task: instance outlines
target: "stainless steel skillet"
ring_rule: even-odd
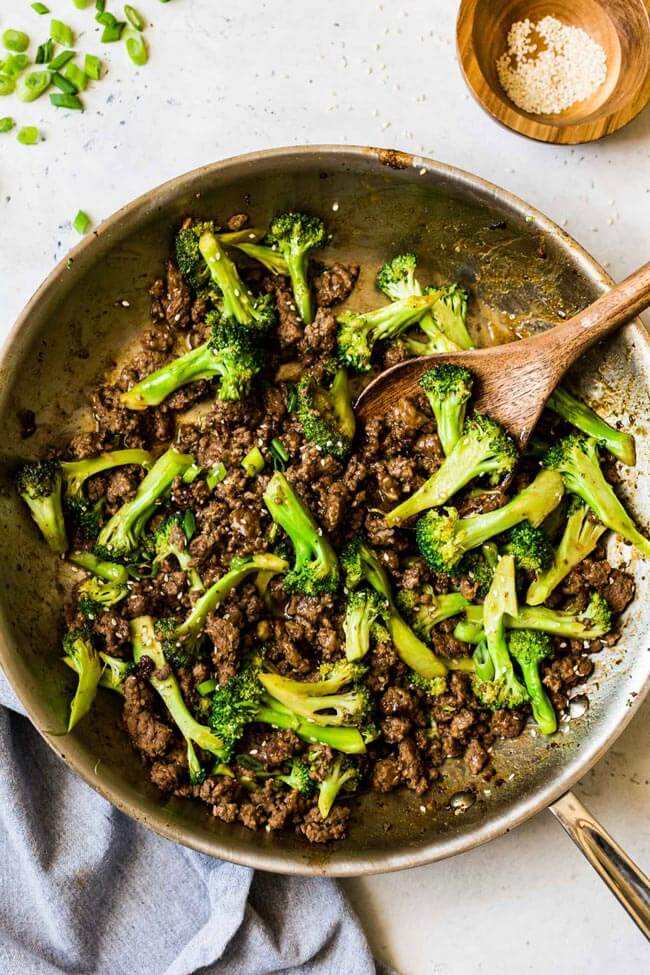
[[[61,737],[71,683],[59,659],[58,635],[64,567],[48,557],[10,487],[7,472],[19,456],[36,455],[50,441],[64,441],[79,423],[92,424],[84,409],[83,387],[96,379],[148,320],[146,285],[159,272],[176,222],[185,212],[226,214],[244,209],[261,225],[279,208],[302,207],[324,215],[335,237],[330,257],[360,261],[364,269],[354,301],[359,306],[373,299],[373,269],[398,248],[417,250],[426,276],[467,281],[475,296],[475,326],[484,342],[503,341],[545,328],[572,315],[610,285],[606,274],[575,242],[535,210],[496,187],[453,168],[391,150],[342,147],[303,147],[266,151],[214,164],[169,182],[124,208],[79,245],[43,284],[16,323],[0,361],[0,409],[3,473],[0,485],[0,662],[38,729],[65,761],[119,808],[164,835],[206,853],[274,872],[347,876],[401,869],[451,856],[490,840],[550,805],[646,932],[650,927],[648,884],[567,791],[605,752],[635,713],[650,684],[650,620],[647,575],[631,550],[611,541],[611,559],[629,562],[637,580],[637,599],[626,613],[619,644],[597,657],[595,673],[572,710],[575,715],[550,742],[528,730],[520,740],[500,742],[494,753],[498,784],[488,790],[469,779],[462,766],[451,763],[442,787],[424,801],[407,793],[361,797],[348,841],[325,851],[309,849],[294,836],[260,834],[217,822],[202,805],[162,797],[143,779],[141,766],[117,726],[118,701],[102,694],[93,721],[84,722],[71,737]],[[572,378],[578,391],[609,416],[637,428],[639,468],[626,474],[622,489],[639,519],[650,521],[650,499],[642,481],[650,466],[650,439],[647,434],[650,343],[638,322],[581,361]],[[36,433],[24,440],[30,411],[35,413]]]

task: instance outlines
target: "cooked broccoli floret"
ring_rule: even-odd
[[[357,537],[348,544],[341,555],[341,564],[346,576],[346,588],[355,590],[363,581],[371,586],[386,602],[384,621],[396,650],[401,659],[414,671],[422,677],[429,679],[444,676],[447,672],[447,666],[413,631],[401,616],[395,604],[387,574],[379,562],[376,555],[361,538]]]
[[[287,592],[299,592],[309,596],[327,592],[335,592],[339,582],[339,571],[337,557],[329,541],[314,520],[310,512],[281,472],[277,470],[270,480],[264,492],[263,498],[272,518],[288,535],[294,548],[295,562],[283,581]]]
[[[350,593],[348,597],[344,623],[345,645],[346,658],[351,661],[362,659],[370,648],[373,624],[384,614],[387,607],[386,599],[373,589],[360,589]]]
[[[426,585],[418,590],[401,590],[397,596],[397,604],[404,614],[418,636],[427,642],[431,643],[435,627],[441,622],[462,612],[468,604],[468,600],[459,592],[436,595],[431,585]]]
[[[101,581],[95,577],[91,577],[81,584],[78,591],[78,606],[80,611],[86,619],[92,620],[104,613],[107,609],[121,601],[128,593],[127,586],[123,583],[107,581]]]
[[[426,395],[436,420],[437,430],[445,455],[450,453],[460,438],[464,427],[467,404],[471,396],[473,381],[472,373],[467,368],[447,363],[443,363],[425,372],[419,383]]]
[[[606,528],[594,518],[589,506],[575,496],[569,507],[567,520],[563,534],[553,554],[551,565],[530,584],[525,601],[532,606],[543,604],[551,593],[570,571],[593,551]]]
[[[324,369],[320,377],[314,372],[308,373],[302,377],[297,387],[297,414],[306,438],[315,443],[322,453],[331,455],[340,460],[345,458],[351,449],[355,431],[355,416],[352,408],[348,378],[345,368],[331,364]]]
[[[602,473],[598,453],[598,444],[594,439],[578,435],[571,435],[550,448],[544,459],[544,465],[547,469],[560,472],[568,491],[581,497],[592,509],[598,519],[606,526],[636,546],[643,555],[650,556],[650,541],[641,534]]]
[[[608,423],[583,402],[562,387],[557,387],[549,398],[546,405],[568,422],[588,436],[592,437],[604,448],[626,465],[633,466],[636,460],[635,440],[632,435],[624,431],[618,430]]]
[[[324,246],[327,237],[324,224],[320,218],[301,213],[289,212],[277,216],[272,220],[267,237],[267,242],[279,251],[285,259],[292,284],[294,298],[299,315],[305,324],[310,324],[313,320],[313,303],[308,278],[308,263],[310,250]]]
[[[204,586],[200,576],[194,566],[192,557],[187,548],[189,540],[186,533],[184,525],[185,516],[179,512],[168,517],[155,531],[152,540],[153,558],[151,570],[155,571],[165,559],[173,556],[177,561],[181,570],[186,573],[192,591],[199,592],[204,591]]]
[[[528,693],[533,715],[542,733],[546,735],[552,735],[557,730],[557,718],[552,704],[541,680],[539,669],[541,662],[545,659],[553,656],[554,650],[551,639],[547,634],[528,630],[518,630],[510,634],[508,644],[510,654],[519,664]]]
[[[268,695],[258,678],[262,662],[256,657],[246,663],[239,672],[213,693],[211,708],[211,726],[224,742],[228,757],[233,753],[237,742],[243,735],[246,725],[254,721],[269,724],[274,727],[291,729],[308,742],[320,742],[347,753],[364,753],[366,749],[363,738],[356,727],[328,727],[306,720]]]
[[[465,576],[476,586],[476,597],[480,600],[484,599],[491,585],[498,560],[498,550],[494,543],[489,542],[477,549],[468,552],[463,557],[457,571],[459,577]]]
[[[408,677],[408,682],[410,686],[425,693],[428,697],[435,697],[439,696],[447,691],[447,681],[446,677],[441,676],[429,679],[421,677],[418,673],[412,672]]]
[[[431,310],[435,321],[445,335],[461,350],[468,350],[475,347],[467,328],[467,322],[468,292],[461,286],[454,284],[443,288],[430,287],[425,289],[425,294],[434,296],[436,300]]]
[[[330,686],[328,681],[304,682],[295,681],[278,674],[260,672],[258,677],[269,695],[296,714],[309,721],[319,725],[329,726],[352,725],[360,727],[368,722],[372,705],[371,697],[365,685],[359,682],[350,683],[350,678],[342,682],[338,680],[334,682],[335,690],[324,689]],[[347,683],[351,685],[347,690],[343,689]],[[348,667],[355,666],[348,663]]]
[[[66,632],[63,642],[64,656],[78,675],[77,687],[71,704],[68,725],[68,732],[89,712],[95,698],[102,671],[102,665],[100,657],[93,645],[90,632],[84,628],[78,628]]]
[[[200,724],[189,711],[175,676],[168,666],[162,646],[156,636],[154,621],[149,615],[132,619],[130,626],[134,659],[137,664],[146,656],[153,661],[154,669],[148,679],[164,702],[172,719],[185,739],[187,744],[191,779],[195,783],[200,782],[204,776],[194,751],[194,744],[218,758],[223,760],[227,750],[224,743],[208,726]],[[161,677],[160,673],[167,673],[167,677]]]
[[[94,548],[95,554],[108,561],[114,561],[127,563],[133,560],[139,546],[147,524],[161,498],[165,496],[177,476],[181,476],[194,462],[193,456],[180,453],[170,447],[157,461],[139,485],[134,498],[122,506],[101,530]]]
[[[551,563],[553,556],[553,549],[542,527],[533,527],[527,520],[513,527],[508,533],[504,551],[514,556],[517,566],[523,569],[539,573],[544,571]]]
[[[368,372],[371,368],[371,356],[376,342],[395,338],[422,318],[435,302],[433,297],[420,296],[401,299],[383,307],[365,313],[349,311],[342,312],[337,318],[338,326],[338,352],[340,360],[344,365],[357,372]]]
[[[543,606],[520,606],[517,616],[505,615],[505,626],[510,629],[531,629],[570,639],[592,640],[604,636],[612,629],[612,615],[608,603],[599,593],[593,592],[588,605],[584,611],[556,610]],[[480,642],[483,619],[483,605],[471,605],[466,608],[466,617],[469,624],[474,627],[474,637],[469,627],[464,630],[464,636],[458,638],[470,642]]]
[[[273,297],[267,294],[255,298],[242,280],[236,267],[222,246],[212,223],[198,222],[183,228],[177,236],[176,247],[177,262],[181,272],[197,293],[202,295],[216,291],[221,297],[223,318],[227,320],[233,319],[240,324],[266,330],[275,324],[277,312]]]
[[[483,611],[486,649],[494,670],[493,676],[487,681],[479,675],[488,673],[488,664],[484,661],[479,661],[479,669],[473,679],[474,693],[483,705],[491,709],[516,708],[529,698],[526,689],[517,679],[508,650],[505,623],[506,614],[515,616],[517,612],[517,601],[515,583],[515,564],[513,555],[503,555],[496,568],[492,584],[486,597]]]
[[[48,460],[22,463],[15,475],[15,482],[18,492],[29,508],[33,518],[50,548],[58,554],[63,554],[68,549],[68,543],[62,507],[62,476],[59,461]]]
[[[109,582],[120,583],[126,583],[129,577],[128,569],[122,564],[102,560],[92,552],[88,551],[77,551],[68,555],[68,560],[73,563],[85,569],[95,575]]]
[[[207,342],[164,365],[121,394],[121,400],[128,409],[143,410],[162,402],[177,389],[192,382],[220,377],[218,397],[223,400],[236,400],[249,395],[254,378],[263,366],[264,360],[260,330],[239,323],[234,319],[221,318],[217,312],[209,312],[205,321],[212,326],[211,337]]]
[[[289,773],[284,773],[277,775],[277,779],[285,784],[291,789],[297,789],[301,795],[307,798],[311,797],[316,790],[317,784],[315,780],[311,776],[311,769],[309,763],[301,759],[297,758],[292,761]]]
[[[432,572],[454,574],[464,554],[527,519],[533,526],[538,526],[560,501],[564,490],[562,479],[556,471],[541,471],[532,483],[501,508],[492,511],[460,518],[455,508],[428,511],[418,521],[416,527],[416,541]]]
[[[416,267],[416,256],[412,253],[405,253],[397,256],[382,266],[377,276],[377,287],[393,301],[422,295],[422,288],[415,277]],[[407,335],[405,341],[409,352],[414,355],[422,355],[458,351],[460,350],[437,326],[430,312],[427,312],[418,323],[425,337],[423,341]]]
[[[517,461],[517,451],[512,439],[499,424],[479,414],[475,414],[466,420],[461,437],[438,469],[417,491],[385,515],[387,524],[392,525],[405,520],[427,509],[442,505],[474,478],[487,475],[492,486],[504,475],[512,471]]]
[[[198,598],[186,619],[179,624],[175,618],[157,620],[156,631],[162,642],[164,652],[170,659],[179,661],[194,656],[202,640],[207,617],[218,608],[231,591],[250,575],[262,572],[280,573],[286,570],[287,562],[273,554],[263,553],[239,559],[231,564],[230,570],[219,579]]]
[[[135,670],[135,664],[131,661],[127,661],[113,657],[105,653],[100,651],[99,656],[103,664],[99,681],[99,685],[108,689],[113,690],[123,695],[124,692],[123,687],[124,680]],[[79,675],[79,660],[69,655],[65,655],[62,660]]]
[[[334,760],[331,771],[319,784],[318,809],[323,820],[327,818],[340,791],[353,792],[358,788],[360,777],[359,769],[351,760],[340,754]]]

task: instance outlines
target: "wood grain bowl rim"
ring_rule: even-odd
[[[628,124],[650,104],[650,55],[645,75],[632,98],[621,108],[589,120],[555,124],[536,120],[514,106],[505,93],[500,97],[487,80],[477,57],[473,37],[473,28],[477,7],[481,0],[461,0],[456,27],[456,44],[457,56],[463,77],[473,97],[483,110],[502,125],[525,137],[538,141],[557,144],[572,145],[596,141],[612,134]],[[650,17],[650,0],[642,0],[642,4]],[[650,23],[649,19],[647,41],[650,45]]]

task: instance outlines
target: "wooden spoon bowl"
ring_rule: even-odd
[[[634,118],[650,102],[650,20],[647,3],[642,0],[462,0],[457,23],[458,57],[468,86],[480,105],[502,124],[530,138],[553,143],[572,144],[596,140],[617,130]],[[607,75],[605,81],[592,96],[557,114],[535,115],[523,111],[510,100],[501,85],[497,74],[496,61],[507,50],[507,36],[512,23],[528,18],[535,23],[549,14],[564,23],[584,29],[605,50],[607,57]]]

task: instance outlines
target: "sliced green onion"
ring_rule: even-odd
[[[61,73],[66,79],[74,85],[77,92],[84,91],[87,85],[87,77],[84,71],[77,65],[71,61],[65,65]]]
[[[249,451],[242,461],[242,467],[248,476],[253,476],[262,472],[265,464],[263,456],[259,448],[256,446]]]
[[[73,0],[74,6],[78,9],[86,9],[91,4],[92,0]]]
[[[284,470],[289,459],[289,454],[280,440],[276,438],[273,438],[270,444],[270,453],[271,453],[275,469]]]
[[[61,52],[50,61],[48,66],[52,70],[58,70],[75,57],[75,52],[71,50],[67,50]]]
[[[6,133],[10,131],[14,128],[16,124],[14,119],[10,117],[4,117],[0,119],[0,133]]]
[[[40,134],[38,128],[31,126],[27,126],[19,129],[17,136],[17,140],[24,145],[32,145],[38,142]]]
[[[36,64],[46,64],[52,60],[54,52],[54,43],[50,37],[46,42],[38,46],[35,61]]]
[[[44,4],[39,2],[32,3],[32,8],[37,14],[42,15],[48,14],[50,11],[48,7]]]
[[[13,29],[6,29],[2,36],[2,41],[5,48],[10,51],[18,53],[25,52],[29,45],[29,38],[27,34],[21,31]]]
[[[15,79],[9,76],[0,73],[0,96],[6,96],[11,94],[14,92],[16,84]]]
[[[182,477],[182,482],[186,484],[190,484],[195,481],[202,471],[202,467],[195,463],[188,467]]]
[[[74,84],[58,72],[54,72],[51,76],[51,80],[53,84],[66,94],[75,95],[77,90]]]
[[[83,104],[76,94],[68,93],[64,93],[60,94],[50,94],[50,102],[56,107],[83,111]]]
[[[102,66],[102,62],[99,57],[86,53],[84,63],[84,71],[87,77],[93,80],[97,81],[101,79]]]
[[[224,463],[220,461],[219,463],[212,467],[206,478],[206,482],[211,492],[227,475],[227,470]]]
[[[72,223],[73,228],[81,235],[85,235],[91,225],[91,221],[88,215],[83,210],[79,210],[76,215]]]
[[[74,44],[74,34],[70,26],[56,19],[52,19],[50,26],[50,35],[53,40],[65,47],[72,47]]]
[[[128,30],[126,40],[126,46],[130,59],[138,66],[142,66],[146,64],[148,60],[148,49],[143,36],[139,33]]]
[[[105,0],[96,0],[95,7],[96,11],[100,13],[104,12],[105,8]]]
[[[215,690],[217,686],[217,682],[215,678],[208,678],[196,686],[196,689],[200,696],[205,696],[211,693]]]
[[[124,7],[124,15],[133,28],[138,31],[142,31],[146,25],[143,16],[131,5],[127,3]]]
[[[17,84],[17,94],[20,100],[27,103],[35,100],[41,96],[49,87],[51,83],[51,74],[49,70],[35,70],[21,77]]]
[[[30,58],[24,54],[11,54],[4,62],[2,68],[2,73],[12,78],[16,78],[30,65]]]
[[[290,414],[296,410],[298,399],[297,387],[293,383],[287,385],[287,412]]]
[[[105,26],[100,39],[102,43],[111,43],[119,41],[126,26],[125,22],[118,22],[113,26]]]

